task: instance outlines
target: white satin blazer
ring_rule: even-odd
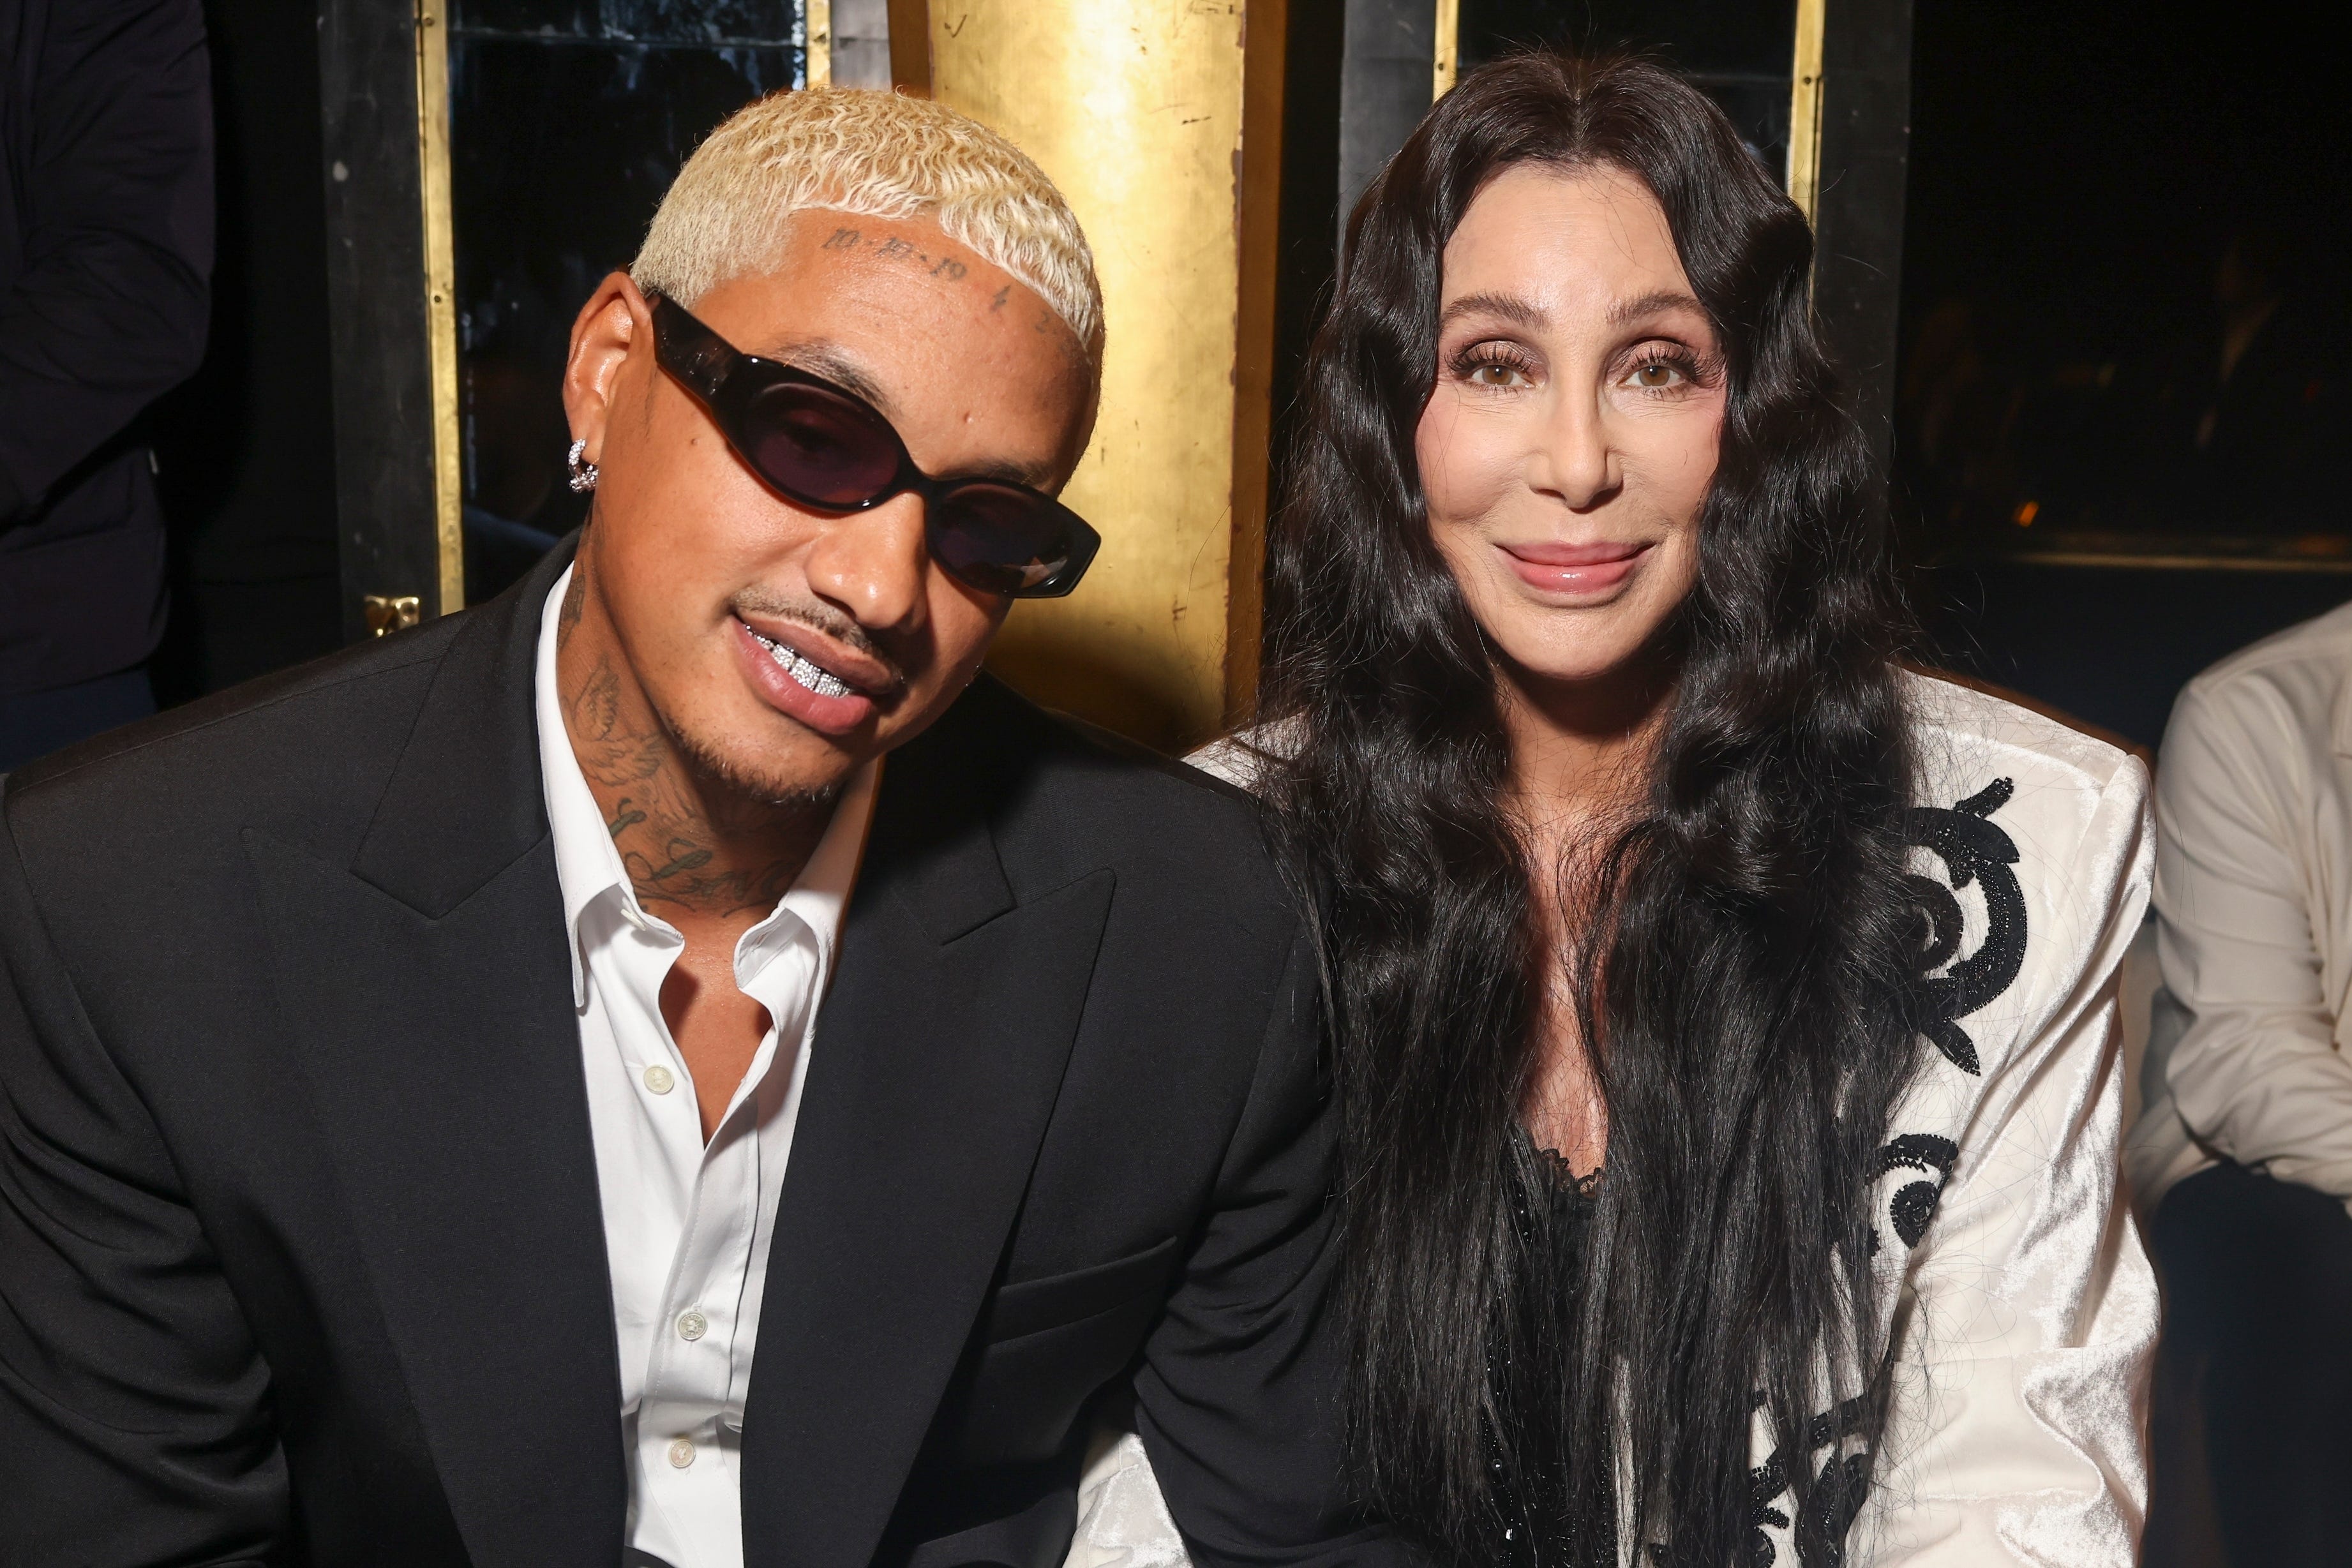
[[[1880,1303],[1893,1357],[1894,1407],[1869,1501],[1848,1532],[1849,1563],[1967,1568],[1999,1563],[2114,1568],[2133,1564],[2146,1505],[2145,1389],[2158,1319],[2155,1281],[2119,1189],[2120,1082],[2116,971],[2147,907],[2151,856],[2147,770],[2127,754],[2015,706],[1940,679],[1905,677],[1920,738],[1926,794],[1914,818],[1915,864],[1935,917],[1937,963],[1930,972],[1937,1018],[1919,1079],[1895,1110],[1876,1188]],[[1188,1560],[1134,1434],[1102,1433],[1088,1458],[1069,1568],[1178,1568]],[[1758,1430],[1759,1563],[1795,1568],[1790,1493],[1769,1491],[1792,1465],[1836,1462],[1829,1446],[1790,1453]],[[1223,745],[1194,756],[1195,765],[1247,787],[1247,753]]]

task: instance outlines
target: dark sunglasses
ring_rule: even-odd
[[[1047,495],[1017,484],[991,478],[936,478],[917,468],[894,426],[864,399],[812,373],[740,352],[675,300],[650,295],[658,363],[701,404],[737,455],[774,488],[797,505],[829,513],[866,511],[909,491],[924,500],[927,544],[932,557],[955,578],[981,591],[1018,598],[1060,597],[1075,588],[1099,548],[1100,537],[1087,523]]]

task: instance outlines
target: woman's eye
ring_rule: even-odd
[[[1679,367],[1668,361],[1654,361],[1641,366],[1634,371],[1630,379],[1632,384],[1643,390],[1670,390],[1686,379]]]
[[[1467,378],[1475,385],[1495,388],[1507,388],[1528,384],[1524,370],[1517,365],[1496,361],[1487,361],[1474,365]]]

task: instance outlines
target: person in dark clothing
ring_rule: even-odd
[[[2347,345],[2337,315],[2294,287],[2292,257],[2281,238],[2255,228],[2233,237],[2217,270],[2214,292],[2220,328],[2195,390],[2200,396],[2193,438],[2201,483],[2196,491],[2212,516],[2228,528],[2252,533],[2306,534],[2339,530],[2348,520],[2342,500],[2341,467],[2347,426]]]
[[[1076,218],[1017,149],[946,106],[886,92],[816,89],[760,99],[710,136],[673,184],[635,261],[604,279],[576,320],[562,395],[587,525],[499,598],[91,740],[0,780],[0,1564],[955,1568],[1106,1560],[1135,1522],[1099,1504],[1097,1422],[1143,1447],[1197,1568],[1404,1568],[1403,1551],[1352,1502],[1341,1468],[1332,1113],[1309,944],[1249,800],[1199,774],[1055,719],[980,671],[1012,603],[1075,588],[1102,540],[1055,497],[1087,449],[1100,382],[1101,295]]]
[[[164,626],[164,538],[141,414],[155,398],[194,372],[204,350],[214,236],[211,100],[204,24],[198,0],[0,0],[0,771],[152,709],[142,666]]]

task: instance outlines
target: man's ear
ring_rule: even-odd
[[[653,341],[650,311],[645,298],[625,271],[608,274],[579,312],[572,329],[563,384],[564,402],[572,437],[586,444],[582,458],[588,464],[599,464],[617,385],[634,350],[650,352]]]

